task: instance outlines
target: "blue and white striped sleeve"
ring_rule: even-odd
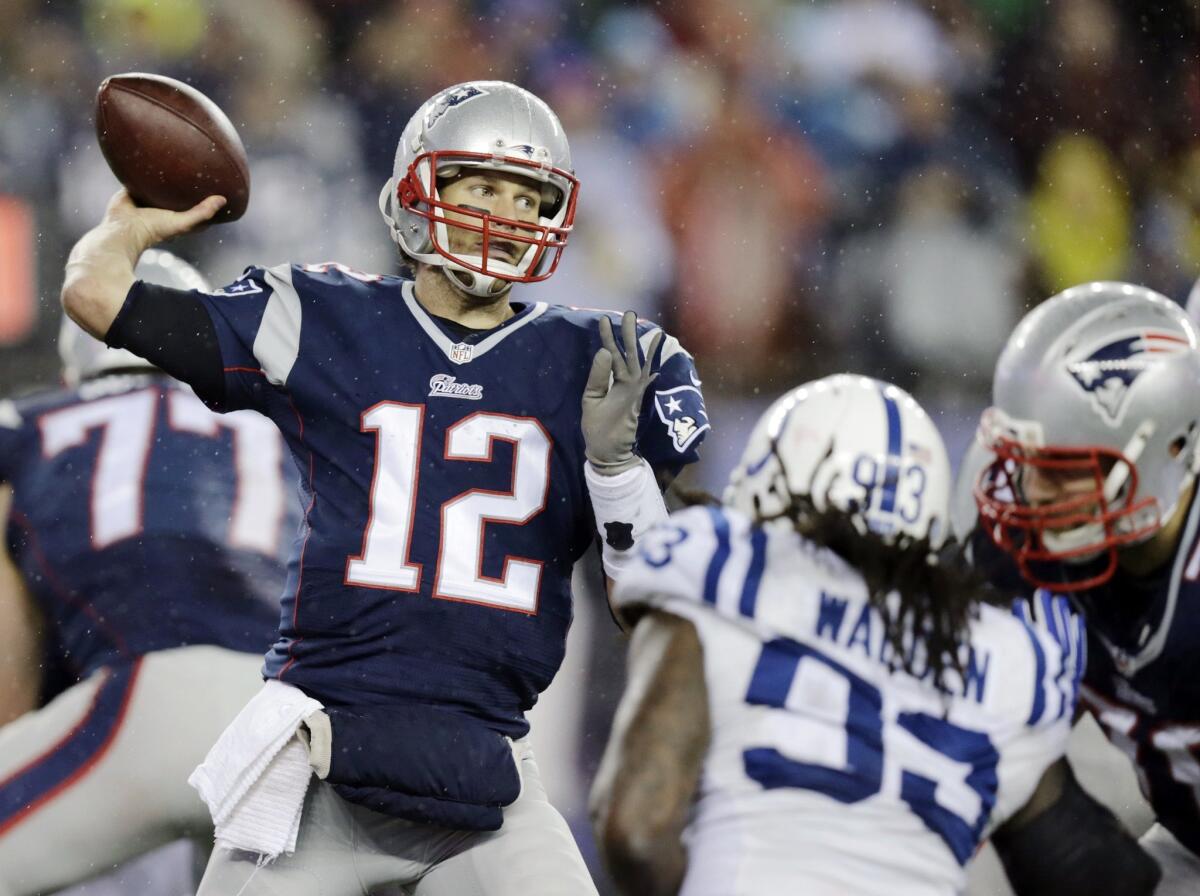
[[[298,357],[301,323],[301,302],[293,281],[293,266],[283,265],[273,268],[251,267],[235,282],[212,293],[201,294],[200,298],[213,324],[221,354],[225,385],[224,403],[214,410],[227,411],[245,408],[261,410],[266,386],[286,387],[288,377]]]
[[[1031,727],[1053,724],[1064,718],[1069,726],[1073,722],[1080,684],[1086,665],[1086,632],[1083,618],[1075,612],[1065,597],[1040,589],[1030,598],[1018,601],[1012,610],[1025,626],[1036,663],[1034,686],[1027,723]]]
[[[743,516],[719,507],[694,507],[677,513],[647,532],[640,541],[636,559],[618,582],[614,598],[618,612],[634,606],[667,608],[688,615],[696,608],[733,620],[752,620],[756,617],[760,587],[766,567],[767,534]]]

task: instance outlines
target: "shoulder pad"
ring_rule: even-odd
[[[363,272],[340,263],[331,261],[314,264],[295,265],[293,267],[297,273],[315,281],[333,284],[347,283],[347,281],[363,283],[379,283],[386,279],[384,275],[374,274]]]
[[[268,271],[276,271],[289,266],[280,266],[274,269],[269,269],[257,266],[248,266],[236,280],[229,284],[211,291],[210,295],[233,297],[247,295],[259,295],[268,290],[269,284],[267,279]]]

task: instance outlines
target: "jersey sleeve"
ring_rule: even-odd
[[[639,539],[637,553],[629,567],[616,584],[613,603],[617,612],[630,619],[644,609],[662,609],[690,617],[696,609],[719,610],[719,589],[732,550],[731,546],[741,533],[731,530],[730,520],[723,509],[712,507],[692,507],[678,512],[650,529]]]
[[[1033,597],[1015,602],[1013,612],[1023,627],[1030,649],[1028,653],[1013,650],[1010,659],[1022,656],[1032,660],[1033,674],[1018,676],[1024,693],[1011,695],[1020,698],[1013,705],[1017,714],[995,745],[1000,757],[998,771],[1000,790],[988,828],[995,829],[1026,803],[1047,768],[1064,756],[1073,725],[1081,675],[1086,661],[1086,640],[1083,622],[1064,598],[1039,591]]]
[[[685,466],[699,460],[699,447],[711,429],[698,375],[692,358],[673,336],[665,334],[656,358],[651,359],[657,377],[647,391],[640,416],[636,451],[656,469],[665,469],[676,474]],[[639,335],[642,351],[646,351],[658,328],[652,328]]]
[[[1012,610],[1025,626],[1029,634],[1036,668],[1028,722],[1029,727],[1053,725],[1064,719],[1068,727],[1073,723],[1081,679],[1086,665],[1086,634],[1082,617],[1073,610],[1066,598],[1039,589],[1031,598],[1018,600]]]
[[[224,402],[213,410],[263,409],[265,390],[270,387],[284,387],[298,355],[301,321],[301,303],[293,281],[293,267],[286,265],[273,268],[250,267],[235,282],[212,293],[200,294],[200,299],[214,326],[221,355],[225,387]]]

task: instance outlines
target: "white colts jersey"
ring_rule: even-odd
[[[702,642],[712,731],[700,789],[686,835],[689,859],[684,896],[908,894],[954,894],[965,888],[964,867],[988,832],[1026,802],[1047,766],[1063,755],[1072,720],[1084,650],[1083,626],[1063,601],[1046,597],[1013,613],[984,605],[961,655],[964,674],[947,673],[947,694],[937,691],[930,677],[888,670],[892,652],[861,576],[837,555],[802,538],[786,523],[756,528],[742,515],[728,509],[690,508],[646,534],[636,562],[617,586],[618,606],[648,605],[691,620]]]

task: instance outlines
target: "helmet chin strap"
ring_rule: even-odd
[[[447,262],[441,265],[442,273],[451,283],[454,287],[471,295],[482,298],[497,298],[507,293],[512,287],[512,282],[495,277],[478,274]]]

